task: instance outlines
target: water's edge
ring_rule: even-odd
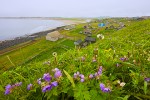
[[[58,27],[48,30],[35,33],[32,34],[27,36],[28,37],[16,37],[15,39],[9,40],[1,41],[0,46],[0,50],[2,50],[15,45],[26,42],[32,40],[33,40],[40,37],[45,36],[49,33],[54,31],[59,30],[65,27],[65,25],[63,26]]]

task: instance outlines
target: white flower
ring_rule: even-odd
[[[121,82],[120,85],[122,88],[126,83],[125,82]]]
[[[104,39],[104,35],[100,34],[99,35],[98,33],[97,38],[102,39]]]
[[[54,51],[52,55],[55,57],[57,56],[57,53],[55,52]]]

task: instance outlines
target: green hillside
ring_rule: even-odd
[[[88,46],[84,48],[78,49],[74,49],[73,42],[72,40],[66,40],[59,43],[51,49],[50,48],[45,51],[39,53],[39,55],[33,59],[30,60],[21,65],[1,73],[0,78],[0,99],[7,100],[12,100],[16,99],[25,100],[74,100],[72,99],[81,100],[143,100],[149,100],[150,98],[150,48],[150,20],[134,21],[128,22],[128,20],[124,20],[124,22],[127,26],[122,29],[118,30],[105,30],[105,28],[97,29],[97,22],[90,23],[96,29],[92,30],[94,38],[98,34],[103,34],[105,39],[98,39],[97,37],[97,42]],[[61,33],[71,37],[71,32],[74,37],[80,38],[84,39],[84,36],[78,33],[83,29],[84,24],[76,26],[76,28],[70,31],[66,31],[62,30]],[[66,50],[62,47],[61,43],[67,45],[71,48]],[[13,87],[5,89],[5,86],[9,84]],[[37,82],[38,78],[42,78],[39,85]],[[22,82],[22,84],[12,85],[18,82]],[[7,90],[8,95],[4,95],[6,90]],[[27,88],[27,84],[33,84]],[[111,18],[107,20],[111,22]],[[60,54],[61,49],[63,51]],[[51,52],[55,50],[55,53]],[[50,75],[46,74],[44,73],[49,73]],[[49,85],[51,87],[45,87]],[[111,24],[115,25],[114,23]]]

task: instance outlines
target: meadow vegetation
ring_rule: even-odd
[[[7,71],[1,71],[0,79],[0,99],[7,100],[13,100],[17,99],[24,100],[75,100],[73,99],[82,100],[150,100],[150,35],[150,20],[137,21],[119,20],[124,22],[127,26],[122,29],[118,30],[105,30],[105,28],[97,28],[97,21],[90,24],[95,27],[92,31],[94,38],[98,34],[103,34],[105,39],[97,39],[97,43],[91,44],[84,48],[74,48],[73,41],[66,39],[62,39],[55,43],[49,42],[43,39],[42,42],[26,47],[19,51],[13,51],[12,55],[14,56],[9,57],[15,66]],[[85,24],[81,24],[77,25],[75,29],[69,31],[61,30],[60,32],[65,35],[71,37],[75,37],[84,39],[85,35],[78,33],[82,31]],[[18,52],[23,52],[22,56],[19,61],[16,56]],[[31,54],[33,56],[34,53],[36,56],[29,60]],[[19,65],[15,63],[22,61],[23,64]],[[108,21],[112,21],[113,25],[113,19],[107,19]],[[8,59],[3,59],[3,63]],[[30,47],[30,51],[28,51]]]

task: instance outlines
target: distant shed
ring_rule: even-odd
[[[74,45],[78,46],[81,45],[83,41],[80,39],[76,41],[75,40]]]
[[[63,38],[63,34],[62,36],[58,31],[53,31],[55,32],[51,32],[47,34],[46,39],[47,40],[52,41],[56,41],[60,38]]]
[[[91,37],[86,37],[85,40],[85,42],[95,43],[96,41],[96,39]]]

